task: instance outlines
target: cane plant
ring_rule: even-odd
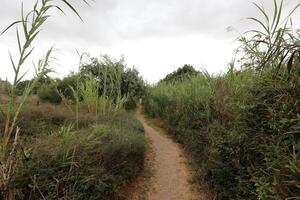
[[[60,1],[69,8],[81,19],[80,15],[74,7],[66,0],[37,0],[33,7],[33,9],[26,14],[24,13],[23,4],[21,10],[21,19],[10,24],[1,34],[2,35],[10,29],[16,26],[16,32],[18,51],[18,56],[13,56],[10,52],[9,55],[14,73],[12,83],[9,89],[9,99],[8,103],[0,108],[2,117],[0,132],[0,199],[13,199],[13,191],[10,191],[9,184],[14,174],[19,161],[19,154],[18,147],[21,131],[17,124],[20,113],[28,97],[40,79],[48,74],[51,70],[50,66],[52,58],[53,47],[50,48],[43,59],[39,60],[35,68],[36,72],[35,77],[27,86],[20,99],[17,100],[16,95],[16,90],[18,85],[27,73],[21,74],[24,63],[28,60],[34,49],[34,42],[39,34],[42,27],[49,18],[50,11],[56,9],[63,13],[64,13],[63,9],[57,5]],[[85,3],[89,3],[85,0],[81,0]]]
[[[283,15],[283,0],[280,1],[274,0],[274,10],[272,15],[268,14],[264,7],[254,3],[254,5],[257,9],[261,15],[263,19],[252,17],[247,18],[257,24],[259,28],[247,31],[244,35],[239,38],[242,43],[242,51],[247,54],[243,58],[243,63],[246,67],[250,67],[254,68],[259,71],[261,71],[265,68],[269,68],[272,67],[278,70],[282,65],[286,65],[289,73],[297,57],[300,61],[300,49],[299,30],[293,30],[292,15],[299,7],[300,3],[296,4],[291,11],[290,10],[286,16]]]

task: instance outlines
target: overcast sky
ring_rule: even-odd
[[[238,45],[232,41],[239,35],[234,31],[229,32],[225,29],[230,26],[241,32],[253,27],[253,23],[244,19],[250,16],[257,16],[258,13],[250,1],[246,0],[95,0],[90,7],[77,0],[71,0],[85,22],[80,21],[75,15],[66,8],[66,16],[56,12],[52,13],[52,17],[46,24],[37,40],[35,52],[26,64],[26,69],[30,68],[32,61],[43,55],[52,45],[61,50],[55,53],[59,65],[54,66],[56,72],[55,76],[61,77],[77,69],[78,57],[76,51],[91,53],[94,57],[103,54],[108,54],[114,57],[124,56],[129,67],[135,66],[149,83],[153,83],[184,64],[191,64],[197,69],[205,69],[211,73],[225,72],[229,63],[234,56],[233,52]],[[8,55],[8,49],[15,55],[17,46],[14,28],[0,37],[0,78],[11,78],[12,73]],[[19,19],[21,7],[21,0],[1,0],[0,13],[0,30],[4,29],[13,21]],[[272,0],[255,1],[264,4],[267,11],[272,9]],[[27,10],[33,5],[34,0],[23,0],[24,6]],[[286,0],[286,8],[296,4],[297,0]],[[293,20],[298,22],[300,18],[297,12]]]

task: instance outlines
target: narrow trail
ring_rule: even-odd
[[[207,199],[203,193],[203,196],[200,192],[192,190],[191,184],[189,182],[191,175],[189,167],[187,165],[187,160],[183,153],[183,152],[179,145],[165,135],[159,132],[153,128],[148,125],[145,120],[144,116],[139,113],[137,116],[143,125],[144,125],[146,138],[149,142],[150,148],[153,155],[153,160],[151,163],[151,167],[153,171],[152,176],[149,182],[149,189],[145,194],[143,199],[152,200],[205,200]]]

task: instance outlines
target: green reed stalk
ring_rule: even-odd
[[[16,25],[21,25],[22,35],[20,35],[19,29],[17,26],[16,33],[19,57],[15,60],[10,52],[9,55],[14,73],[13,81],[9,93],[9,101],[6,109],[0,109],[3,117],[3,123],[0,129],[0,195],[0,199],[13,199],[13,192],[9,188],[10,181],[15,172],[19,160],[18,149],[17,147],[20,139],[20,130],[17,125],[18,118],[20,113],[27,98],[40,79],[42,77],[51,71],[49,68],[53,48],[47,51],[45,58],[38,61],[36,72],[36,77],[26,88],[20,100],[16,101],[16,92],[17,86],[22,80],[26,74],[21,74],[23,64],[33,52],[33,44],[40,32],[41,28],[50,16],[49,14],[50,10],[57,9],[63,12],[63,10],[51,0],[38,0],[34,5],[32,10],[26,14],[24,14],[23,3],[21,11],[21,19],[10,24],[2,33],[2,34],[9,30],[12,27]],[[62,2],[80,17],[78,13],[70,3],[66,0],[62,0]]]

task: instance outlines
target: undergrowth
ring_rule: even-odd
[[[121,72],[114,72],[116,77],[111,78],[114,84],[109,85],[115,87],[110,91],[118,91],[115,97],[99,93],[100,86],[99,77],[93,76],[87,77],[83,75],[83,80],[79,82],[79,75],[64,81],[50,79],[48,75],[52,71],[51,64],[54,59],[51,53],[55,50],[53,47],[48,50],[44,58],[38,61],[35,70],[36,74],[32,80],[22,81],[26,74],[20,74],[23,70],[23,65],[34,49],[34,42],[53,10],[65,11],[59,6],[63,5],[71,10],[81,19],[80,15],[68,0],[37,0],[30,12],[24,13],[22,3],[21,19],[10,24],[1,34],[16,26],[16,37],[19,51],[16,57],[9,53],[14,74],[12,83],[7,84],[7,94],[1,95],[0,114],[0,199],[118,199],[118,190],[133,179],[143,168],[145,145],[142,125],[136,120],[132,114],[126,113],[122,108],[126,95],[121,94]],[[128,70],[138,79],[138,83],[142,86],[143,82],[136,72]],[[37,94],[42,102],[34,99],[33,94]],[[60,105],[49,104],[44,102],[56,103]],[[81,0],[87,4],[88,0]]]
[[[300,170],[299,166],[300,154],[299,150],[300,140],[298,136],[300,132],[300,104],[299,100],[300,90],[300,71],[295,69],[289,77],[284,71],[274,78],[272,71],[266,71],[262,76],[251,70],[247,70],[236,73],[228,73],[224,76],[210,77],[199,75],[185,81],[172,84],[161,84],[151,89],[144,103],[145,110],[150,116],[165,119],[168,123],[167,128],[169,132],[191,152],[198,165],[199,179],[203,180],[211,186],[218,195],[218,199],[290,199],[299,197]]]
[[[96,119],[92,114],[89,119],[80,118],[79,124],[83,124],[78,131],[72,126],[76,119],[60,106],[51,104],[41,106],[44,112],[38,111],[39,106],[34,110],[32,104],[30,111],[25,109],[20,117],[27,117],[26,121],[22,123],[27,126],[29,122],[36,123],[37,129],[33,125],[26,128],[21,126],[25,132],[37,135],[28,135],[22,142],[23,154],[21,158],[23,163],[16,169],[16,174],[10,184],[10,189],[14,191],[15,199],[118,199],[118,190],[135,178],[143,168],[145,146],[143,126],[136,120],[132,114],[129,114],[124,111],[119,111],[118,115],[111,116],[99,117]],[[88,117],[88,113],[81,113]]]
[[[216,193],[217,199],[267,199],[299,199],[300,189],[300,100],[300,73],[299,30],[293,30],[291,16],[300,5],[298,3],[287,16],[283,18],[283,1],[278,2],[274,0],[273,16],[269,15],[263,7],[255,4],[264,19],[252,17],[248,18],[256,23],[261,27],[249,31],[244,35],[240,37],[241,47],[238,51],[243,54],[239,61],[242,69],[236,70],[233,64],[226,74],[211,76],[205,73],[195,75],[181,81],[170,83],[163,81],[148,90],[144,103],[145,110],[151,117],[158,117],[166,121],[168,131],[191,152],[197,165],[198,175],[199,180],[206,182]]]

